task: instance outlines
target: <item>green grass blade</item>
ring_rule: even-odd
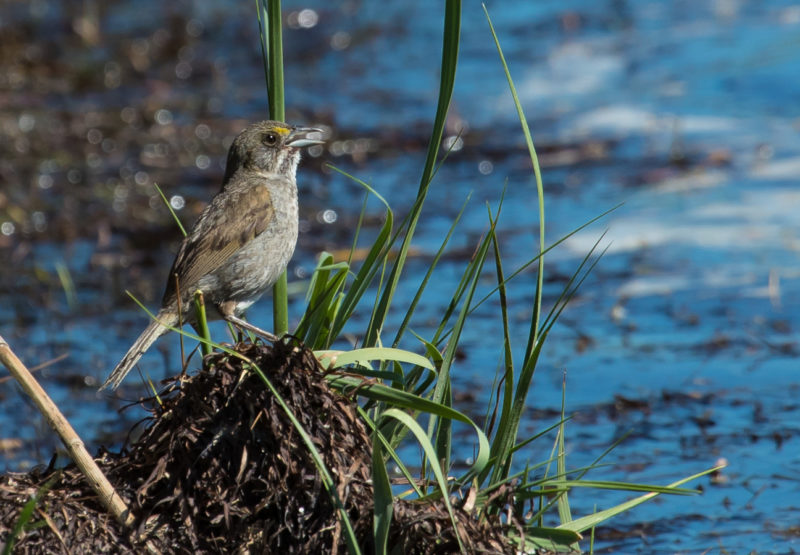
[[[450,404],[450,369],[455,359],[458,345],[474,293],[479,281],[484,263],[495,232],[497,220],[490,217],[490,228],[480,245],[478,250],[468,265],[465,272],[468,284],[462,306],[443,355],[443,358],[432,397],[433,402]],[[439,459],[449,462],[450,448],[450,423],[445,421],[435,428],[436,418],[432,416],[429,426],[429,434],[436,430],[436,436],[437,454]]]
[[[288,281],[287,272],[284,271],[273,286],[273,328],[276,335],[281,336],[288,332]]]
[[[503,374],[501,381],[503,386],[502,407],[500,407],[501,398],[499,387],[493,387],[493,391],[497,391],[496,405],[491,418],[487,420],[487,434],[490,434],[499,408],[501,416],[501,422],[507,420],[507,416],[511,409],[515,382],[513,357],[510,328],[508,314],[508,305],[502,259],[496,234],[492,234],[492,247],[495,257],[495,269],[497,277],[503,335]],[[504,188],[496,220],[499,219],[499,211],[502,204],[506,189]],[[493,217],[490,210],[489,216],[491,221]]]
[[[204,340],[201,344],[201,348],[203,356],[210,354],[212,351],[210,334],[206,314],[203,292],[198,289],[194,294],[194,301],[197,326],[199,334]]]
[[[394,241],[391,235],[392,231],[394,215],[385,199],[366,183],[329,164],[331,169],[351,179],[379,200],[386,208],[386,218],[366,257],[362,262],[361,267],[357,273],[352,285],[345,295],[342,301],[340,310],[331,326],[330,339],[327,346],[338,337],[347,321],[353,313],[359,302],[379,271],[384,268],[385,260]]]
[[[570,549],[565,549],[565,546],[573,544],[583,538],[581,535],[572,531],[562,530],[555,528],[549,528],[532,526],[525,528],[525,534],[524,538],[520,536],[518,532],[514,530],[508,530],[509,537],[516,539],[520,544],[518,553],[547,553],[555,555],[562,553],[569,555],[581,552]]]
[[[558,450],[556,463],[559,476],[564,476],[567,474],[566,463],[566,456],[565,437],[566,433],[565,424],[566,420],[565,416],[566,398],[566,374],[562,379],[561,419],[558,435]],[[557,505],[559,517],[561,523],[571,522],[573,520],[569,502],[569,487],[564,487],[559,490]],[[573,547],[577,550],[581,549],[576,543]]]
[[[78,302],[76,288],[68,267],[64,262],[59,261],[55,263],[55,269],[61,286],[64,293],[67,304],[71,309],[76,307]]]
[[[459,50],[461,19],[461,0],[447,0],[445,8],[442,55],[439,94],[437,109],[420,186],[420,191],[429,183],[435,166],[442,139],[446,117],[448,112],[454,86]]]
[[[307,307],[306,311],[294,332],[294,336],[307,340],[308,330],[315,315],[325,311],[324,301],[328,287],[333,259],[332,255],[323,251],[318,256],[317,266],[314,270],[306,293]]]
[[[398,421],[410,431],[414,435],[429,461],[431,462],[430,466],[439,488],[444,503],[450,516],[451,521],[459,546],[461,553],[465,552],[460,532],[450,500],[448,484],[442,468],[437,462],[435,450],[428,437],[422,428],[411,416],[404,412],[395,408],[391,408],[382,413],[382,419],[392,418]]]
[[[539,260],[540,256],[547,253],[580,231],[604,217],[621,206],[623,204],[619,204],[581,225],[570,232],[545,249],[543,253],[538,254],[522,264],[507,277],[503,280],[502,285],[507,285],[515,278],[528,268],[530,265]],[[499,291],[500,284],[492,289],[477,302],[473,304],[468,315],[470,315]],[[444,331],[441,328],[436,335],[436,341],[440,341],[445,339],[449,336],[450,330]],[[458,291],[461,293],[464,285],[463,283],[459,285]],[[587,257],[593,253],[592,249]],[[451,302],[451,308],[455,304]],[[445,322],[447,318],[441,320]]]
[[[313,273],[307,294],[307,308],[293,334],[300,339],[311,349],[317,349],[327,347],[331,339],[331,326],[341,308],[341,291],[349,274],[349,266],[345,263],[333,263],[333,256],[324,252],[320,254],[318,264]]]
[[[387,452],[390,459],[394,461],[400,471],[408,482],[411,490],[419,498],[423,497],[424,493],[419,488],[416,482],[407,467],[388,440],[363,408],[358,407],[359,413],[381,443],[381,448]]]
[[[514,451],[513,446],[525,406],[526,400],[540,352],[549,333],[559,316],[598,262],[599,258],[590,263],[590,257],[599,243],[600,238],[593,248],[584,258],[576,271],[570,279],[548,315],[542,324],[542,328],[539,339],[528,359],[524,359],[517,384],[511,411],[507,415],[503,415],[492,446],[492,456],[503,463],[495,466],[492,470],[491,483],[501,481],[508,473],[512,462],[510,456]]]
[[[390,482],[383,455],[382,442],[379,436],[380,432],[375,428],[372,435],[372,470],[374,515],[373,532],[375,553],[379,555],[385,555],[387,551],[387,546],[393,511],[393,496]]]
[[[259,28],[259,35],[265,81],[268,95],[269,97],[270,79],[269,59],[270,45],[270,41],[268,28],[269,14],[266,0],[256,0],[256,5],[257,17]]]
[[[154,186],[161,198],[165,205],[168,209],[179,228],[184,238],[187,234],[187,233],[171,204],[168,200],[158,184],[154,183]]]
[[[503,281],[503,285],[507,285],[515,278],[528,268],[532,264],[538,260],[541,254],[546,254],[553,249],[564,242],[571,237],[604,217],[621,206],[623,204],[619,204],[604,212],[598,216],[589,220],[580,226],[571,231],[546,248],[544,252],[533,257],[521,265],[515,270]],[[485,302],[499,291],[499,285],[491,290],[483,297],[479,301],[473,305],[472,311],[476,310]]]
[[[267,84],[269,100],[269,112],[272,119],[280,121],[285,121],[284,82],[281,7],[281,0],[262,0],[262,6],[266,2],[267,52],[267,63],[268,71]]]
[[[4,539],[4,543],[2,551],[2,555],[10,555],[15,552],[14,548],[18,538],[25,531],[40,527],[45,524],[30,524],[36,508],[53,485],[61,479],[62,474],[59,470],[44,484],[39,488],[23,506],[17,519],[12,529]]]
[[[436,370],[432,363],[425,357],[416,353],[400,349],[384,347],[374,347],[372,348],[357,349],[350,351],[332,351],[324,352],[321,361],[324,365],[328,363],[328,368],[334,369],[360,362],[374,360],[404,362],[425,368],[434,371]]]
[[[432,177],[441,143],[447,114],[450,104],[454,87],[459,47],[461,18],[461,0],[446,0],[445,11],[440,82],[438,105],[428,148],[425,166],[422,174],[416,202],[409,219],[406,233],[382,294],[377,304],[362,345],[367,347],[376,345],[379,332],[387,315],[406,260],[408,251]]]
[[[456,420],[474,427],[478,432],[480,429],[471,419],[455,409],[408,392],[375,382],[366,381],[356,376],[335,373],[326,376],[331,386],[345,394],[356,394],[367,399],[386,403],[393,406],[417,412],[434,414],[440,417]],[[486,453],[488,454],[488,442],[481,430],[479,438],[480,451],[487,449]],[[480,453],[475,462],[483,457]]]
[[[651,491],[646,494],[602,511],[576,519],[568,523],[558,526],[559,529],[565,529],[577,532],[582,532],[596,526],[612,517],[629,510],[653,498],[662,493],[672,493],[679,491],[678,486],[701,477],[710,473],[724,468],[724,465],[712,468],[674,482],[665,487],[658,488],[657,491]],[[593,483],[594,487],[598,483]]]
[[[365,191],[364,193],[361,210],[359,212],[358,218],[353,236],[353,240],[347,260],[348,266],[352,266],[353,261],[353,257],[356,253],[357,248],[361,231],[364,224],[364,219],[366,215],[367,207],[370,195],[369,191]]]
[[[422,280],[412,301],[407,310],[403,320],[399,327],[392,345],[396,347],[399,343],[404,333],[407,328],[424,291],[448,244],[464,212],[471,197],[470,193],[455,218],[435,256],[429,265],[425,275]]]
[[[257,6],[258,19],[261,35],[262,58],[265,64],[270,118],[274,120],[285,121],[283,54],[281,14],[281,0],[260,0]],[[283,335],[288,332],[288,280],[285,270],[273,286],[273,323],[274,333],[279,336]],[[266,37],[264,32],[266,27]]]
[[[532,316],[523,365],[524,374],[525,363],[538,357],[538,352],[541,348],[539,333],[539,324],[541,309],[541,299],[543,283],[543,255],[545,248],[544,192],[538,160],[529,128],[498,38],[487,9],[484,3],[483,9],[502,64],[525,138],[533,168],[536,182],[539,213],[539,250],[537,278]],[[515,393],[515,402],[505,421],[501,421],[493,448],[493,454],[501,463],[494,467],[492,481],[496,482],[503,476],[507,475],[511,465],[511,449],[518,430],[518,418],[513,413],[521,413],[528,390],[529,384],[524,384],[522,374]]]
[[[538,158],[527,121],[518,96],[497,35],[491,21],[486,5],[482,4],[509,86],[520,122],[533,167],[537,189],[539,216],[539,249],[540,255],[537,274],[537,282],[533,313],[528,345],[526,349],[526,358],[528,358],[538,340],[539,320],[541,308],[541,299],[543,283],[543,258],[541,254],[545,248],[545,221],[544,194],[540,168]]]
[[[549,493],[565,489],[580,488],[586,488],[619,491],[644,492],[673,495],[688,496],[702,494],[701,490],[677,487],[673,485],[665,486],[661,486],[650,484],[635,483],[615,481],[593,480],[570,480],[559,478],[551,478],[540,483],[540,485],[548,489]]]
[[[594,268],[607,251],[608,246],[599,253],[599,254],[592,262],[591,259],[606,233],[603,233],[583,259],[576,270],[570,278],[542,324],[543,334],[551,329],[560,315],[580,288],[585,280],[592,272]]]
[[[438,327],[431,341],[437,345],[442,345],[445,341],[449,339],[453,331],[452,327],[448,329],[448,326],[458,307],[462,303],[462,299],[469,289],[471,274],[467,271],[463,272],[459,282],[443,314]],[[478,247],[483,244],[483,240]]]
[[[567,416],[564,420],[560,420],[539,432],[520,442],[514,445],[512,452],[518,451],[537,439],[545,435],[555,429],[559,428],[563,422],[571,420],[573,416]]]
[[[441,353],[435,345],[412,331],[412,335],[423,344],[428,359],[431,360],[435,369],[429,373],[425,373],[422,368],[415,368],[410,371],[406,377],[406,390],[411,391],[418,395],[422,395],[434,381],[439,372],[436,369],[440,368],[443,360]]]
[[[388,406],[410,410],[419,413],[428,413],[437,417],[458,421],[471,426],[475,431],[478,442],[478,450],[469,473],[479,474],[488,463],[489,459],[489,442],[482,430],[468,417],[449,406],[435,402],[406,391],[388,386],[375,382],[369,382],[354,376],[343,374],[329,374],[327,378],[331,386],[347,395],[356,394],[369,400],[386,403]]]
[[[629,436],[630,432],[624,433],[618,438],[610,445],[583,471],[577,474],[577,479],[582,479],[585,474],[597,467],[602,466],[601,461],[611,452],[625,440]]]
[[[183,237],[186,237],[187,233],[171,204],[167,199],[165,195],[157,183],[153,183],[155,188],[165,205],[168,209],[174,220],[180,230]],[[181,360],[184,360],[184,349],[183,336],[180,337]],[[179,313],[179,327],[182,327],[181,315]],[[176,289],[179,285],[177,275],[175,276],[176,284]],[[180,309],[180,298],[178,308]]]

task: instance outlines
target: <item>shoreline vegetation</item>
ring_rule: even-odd
[[[372,534],[373,517],[372,459],[370,434],[361,418],[355,397],[335,391],[328,382],[336,379],[336,373],[326,373],[313,353],[290,339],[271,345],[246,341],[231,347],[240,357],[219,351],[205,358],[203,371],[192,377],[170,379],[159,395],[141,402],[152,412],[139,438],[119,453],[101,452],[96,461],[138,517],[130,529],[109,515],[74,464],[62,469],[41,468],[26,474],[10,473],[0,478],[0,535],[7,537],[30,497],[39,497],[36,512],[47,511],[45,525],[25,532],[20,549],[26,552],[58,552],[80,546],[81,550],[95,552],[228,552],[234,550],[283,553],[343,553],[348,551],[338,510],[346,511],[362,553],[376,552]],[[441,499],[428,502],[397,501],[388,541],[403,553],[446,553],[460,550],[448,512]],[[464,498],[453,506],[461,542],[468,552],[509,552],[514,546],[500,518],[476,519],[474,502]],[[340,506],[336,508],[302,438],[275,397],[244,360],[248,359],[260,367],[316,445],[331,476]],[[492,502],[502,507],[514,490],[508,487],[496,493]]]
[[[407,307],[393,302],[403,271],[428,190],[447,154],[440,145],[454,87],[459,52],[461,1],[445,1],[440,93],[415,204],[399,224],[387,202],[367,184],[349,175],[359,185],[386,207],[382,226],[360,250],[362,212],[347,262],[336,262],[329,253],[321,253],[309,287],[307,308],[294,332],[273,345],[241,337],[236,345],[222,344],[181,331],[204,345],[203,371],[167,380],[165,389],[142,402],[152,413],[142,434],[118,454],[103,450],[95,460],[130,510],[115,520],[75,466],[0,476],[0,534],[6,550],[67,552],[79,546],[82,551],[349,553],[574,553],[591,549],[595,526],[662,493],[685,495],[700,493],[680,486],[718,469],[709,469],[665,486],[588,479],[614,445],[588,468],[569,468],[565,443],[567,416],[563,397],[561,418],[527,438],[519,434],[539,355],[556,320],[599,259],[597,241],[547,312],[542,305],[545,254],[567,238],[546,245],[544,231],[544,189],[531,133],[487,10],[486,17],[518,112],[537,187],[535,257],[511,271],[504,266],[496,229],[502,210],[502,193],[496,207],[487,206],[487,232],[479,239],[432,337],[421,338],[412,331],[413,315],[462,216],[456,218]],[[477,423],[455,408],[451,374],[456,368],[459,339],[472,313],[489,299],[497,303],[497,343],[501,360],[484,420]],[[272,118],[283,119],[283,85],[280,1],[260,0],[257,4]],[[575,518],[568,497],[575,488],[601,488],[632,492],[636,495],[624,503]],[[525,346],[514,344],[505,293],[511,286],[532,288],[534,298]],[[465,470],[454,464],[454,429],[473,433],[475,455]],[[275,331],[286,330],[285,286],[275,290]],[[371,314],[366,328],[355,333],[345,327],[356,310]],[[357,349],[340,351],[345,330],[361,338]],[[406,314],[390,339],[387,314]],[[401,457],[401,447],[416,445],[419,461]],[[530,461],[531,444],[548,455],[542,460]],[[487,294],[479,286],[489,275],[495,284]],[[524,283],[533,266],[536,278]],[[405,350],[409,342],[422,352]],[[122,523],[133,516],[132,528]]]

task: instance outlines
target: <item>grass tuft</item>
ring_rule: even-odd
[[[245,361],[270,390],[307,448],[332,504],[339,512],[341,532],[350,553],[359,553],[360,546],[371,545],[377,554],[392,551],[389,538],[396,532],[395,519],[407,502],[426,504],[452,526],[453,548],[468,552],[471,539],[463,534],[464,518],[491,529],[500,526],[521,552],[541,548],[563,553],[578,550],[582,533],[618,514],[660,494],[691,495],[698,491],[679,486],[714,470],[713,468],[665,486],[588,479],[587,473],[601,469],[614,444],[587,468],[569,468],[567,447],[566,379],[564,384],[560,419],[529,437],[520,438],[520,425],[530,394],[539,357],[552,328],[605,251],[600,247],[603,234],[581,261],[547,313],[542,308],[544,255],[575,233],[606,215],[607,211],[548,246],[545,241],[545,202],[543,181],[531,133],[488,9],[483,7],[524,135],[537,189],[538,236],[535,256],[516,268],[506,268],[497,231],[501,218],[507,183],[496,207],[487,206],[487,228],[464,267],[431,337],[424,337],[414,331],[415,315],[427,285],[436,278],[438,267],[470,199],[465,201],[418,285],[416,294],[405,307],[396,296],[403,272],[428,194],[448,153],[440,154],[445,121],[454,90],[460,38],[461,1],[447,0],[443,24],[441,70],[438,101],[417,194],[408,214],[397,224],[391,207],[371,185],[333,166],[329,167],[364,188],[364,201],[347,261],[336,262],[332,254],[321,252],[307,290],[306,307],[292,335],[309,347],[327,370],[327,384],[342,394],[360,399],[357,411],[369,434],[374,512],[370,539],[358,538],[334,480],[312,437],[269,379],[253,361]],[[499,365],[482,427],[454,406],[452,385],[461,339],[476,309],[491,298],[498,301]],[[283,74],[279,0],[256,0],[271,116],[283,120]],[[575,518],[568,497],[576,487],[645,493],[614,507]],[[510,287],[533,287],[534,299],[524,345],[514,345],[515,334],[509,316]],[[384,219],[362,258],[354,256],[363,240],[362,226],[369,196],[383,205]],[[475,447],[474,459],[466,469],[454,465],[453,429],[463,426],[471,432]],[[284,283],[275,290],[275,331],[281,333],[288,328]],[[543,461],[518,461],[535,446],[540,452],[551,437],[550,455]],[[241,353],[181,331],[184,335],[200,340],[206,350],[216,349],[241,360]],[[369,312],[369,321],[362,329],[352,330],[355,311]],[[518,285],[525,269],[537,264],[535,283]],[[491,271],[495,285],[486,295],[478,295],[479,285]],[[358,349],[344,350],[348,335],[362,338]],[[389,313],[402,315],[400,325],[390,331],[387,324]],[[419,353],[399,348],[412,337]],[[391,481],[387,467],[394,464],[402,477]],[[553,514],[558,520],[558,526],[544,526],[546,516]],[[391,331],[392,340],[384,342],[384,335]]]

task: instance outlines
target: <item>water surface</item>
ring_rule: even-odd
[[[553,251],[546,259],[546,302],[551,303],[597,239],[606,253],[550,335],[536,376],[524,431],[531,434],[557,421],[566,374],[569,464],[575,468],[590,463],[623,434],[628,437],[589,478],[666,483],[727,460],[723,484],[701,479],[702,497],[658,499],[600,528],[596,545],[600,552],[788,552],[798,545],[798,315],[800,311],[799,68],[800,6],[784,1],[504,2],[489,5],[542,160],[550,243],[613,206],[621,206]],[[125,401],[95,393],[96,385],[116,363],[147,321],[124,292],[127,288],[151,308],[157,303],[180,234],[152,187],[158,182],[185,223],[193,220],[219,185],[227,146],[245,122],[266,117],[266,97],[252,3],[62,2],[7,3],[1,14],[0,140],[0,332],[31,367],[65,353],[69,357],[39,372],[42,382],[91,446],[117,445],[142,411],[117,412]],[[359,187],[324,167],[328,161],[372,184],[402,215],[416,192],[437,95],[442,7],[431,2],[371,3],[285,2],[287,106],[290,121],[330,127],[331,142],[300,168],[303,232],[290,272],[300,291],[319,251],[348,248],[362,199]],[[408,301],[467,195],[473,194],[447,257],[425,296],[413,328],[423,334],[432,330],[487,222],[485,201],[496,208],[504,186],[508,185],[499,231],[507,269],[518,267],[536,253],[538,219],[530,163],[497,55],[479,3],[464,5],[461,62],[447,134],[463,139],[436,176],[398,302]],[[497,304],[494,299],[476,311],[463,336],[463,357],[453,371],[459,408],[481,416],[501,357]],[[22,440],[24,446],[4,452],[3,467],[17,469],[48,460],[56,444],[30,404],[8,382],[3,387],[2,436]],[[524,348],[535,273],[523,272],[509,291],[517,354]],[[576,491],[570,500],[577,516],[629,498],[613,492]],[[159,378],[179,357],[176,338],[165,338],[146,358],[152,377]],[[546,459],[550,448],[542,441],[520,456],[518,463]],[[249,312],[253,322],[270,322],[268,298]],[[135,399],[143,390],[133,375],[120,394]],[[472,439],[460,435],[462,462],[472,454]],[[304,308],[301,292],[289,307],[295,320]],[[373,224],[380,221],[380,203],[368,205]],[[356,334],[369,315],[365,309],[351,327]],[[481,291],[490,290],[493,276],[487,271]]]

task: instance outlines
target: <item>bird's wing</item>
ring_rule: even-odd
[[[176,275],[183,295],[190,294],[200,278],[218,269],[229,258],[241,248],[263,232],[274,218],[274,209],[270,193],[266,186],[251,186],[239,188],[230,188],[214,197],[198,219],[189,235],[184,238],[169,274],[162,304],[167,305],[175,297]]]

